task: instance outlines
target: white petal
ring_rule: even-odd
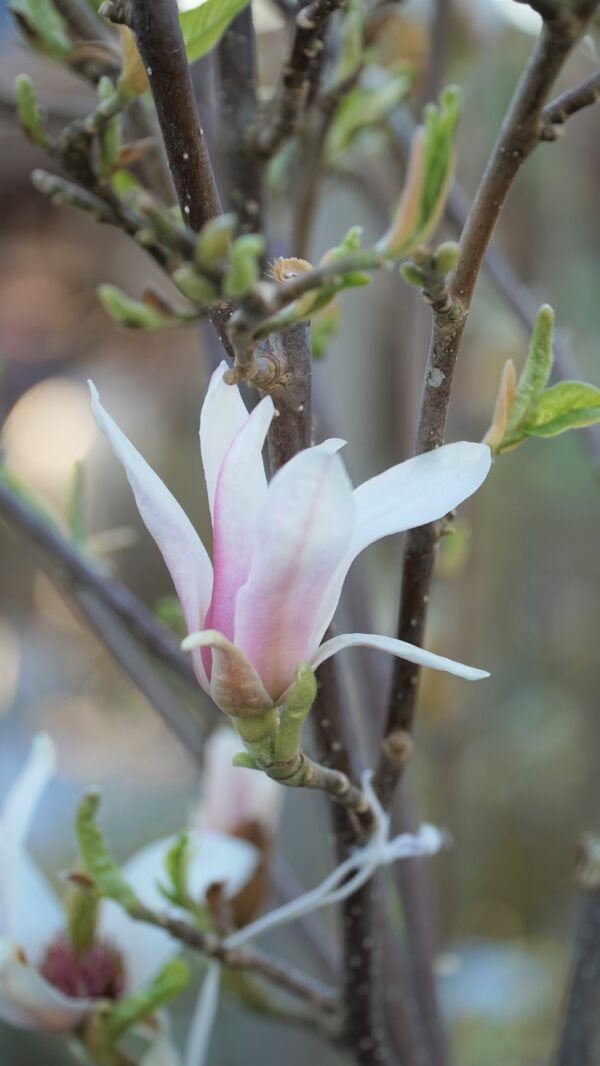
[[[28,759],[4,803],[0,823],[0,933],[13,939],[21,945],[30,961],[37,962],[48,945],[64,924],[64,917],[59,903],[46,881],[27,851],[26,840],[42,794],[55,772],[55,750],[50,738],[39,733],[33,741]]]
[[[447,445],[415,457],[393,467],[359,486],[353,493],[356,512],[355,534],[350,549],[333,574],[323,595],[321,612],[315,632],[315,643],[319,642],[332,619],[349,569],[357,555],[370,544],[388,535],[401,532],[441,518],[473,493],[482,483],[490,469],[491,455],[488,446],[466,441]]]
[[[224,882],[226,898],[234,897],[253,875],[260,859],[258,850],[251,844],[243,840],[212,832],[190,832],[191,856],[188,871],[190,891],[195,898],[202,900],[207,888],[214,882]],[[171,958],[180,953],[182,945],[161,930],[140,922],[135,922],[119,907],[111,901],[103,901],[100,925],[101,932],[124,953],[128,990],[135,990],[148,981]],[[166,883],[165,858],[177,837],[168,837],[147,845],[131,857],[123,866],[123,874],[143,903],[152,909],[174,913],[179,917],[185,916],[164,898],[158,887],[158,883]]]
[[[249,414],[237,386],[228,385],[222,380],[227,367],[226,361],[222,361],[212,375],[208,390],[202,407],[200,419],[200,438],[201,452],[211,514],[213,515],[215,494],[218,475],[225,455],[235,436],[248,419]]]
[[[123,465],[134,494],[140,514],[163,556],[170,573],[190,631],[197,630],[203,623],[210,601],[212,590],[212,566],[205,548],[182,508],[167,488],[101,405],[95,385],[89,382],[92,399],[92,410],[99,428],[105,433],[116,456]],[[208,685],[200,654],[194,655],[194,665],[200,682],[206,689]]]
[[[314,652],[313,635],[327,581],[338,560],[347,554],[353,533],[354,515],[351,487],[344,465],[336,453],[340,442],[334,441],[301,452],[281,468],[270,483],[264,505],[258,517],[255,546],[248,580],[238,594],[235,618],[235,642],[253,663],[270,695],[276,700],[293,681],[297,666],[303,661],[308,661]]]
[[[386,652],[419,665],[442,671],[470,680],[478,680],[489,676],[488,672],[461,664],[453,660],[431,653],[412,644],[389,637],[370,634],[355,633],[336,636],[320,646],[311,664],[314,669],[337,652],[349,647],[363,646]]]
[[[20,1028],[53,1032],[66,1032],[75,1028],[93,1003],[91,999],[78,999],[65,995],[53,986],[34,969],[22,961],[17,946],[6,939],[0,937],[0,1018],[7,1023]]]
[[[158,1035],[152,1042],[150,1046],[143,1055],[140,1061],[140,1066],[181,1066],[182,1061],[177,1048],[171,1036],[165,1021],[161,1019],[162,1021],[162,1027]]]
[[[218,474],[213,513],[214,547],[213,553],[214,577],[211,605],[204,626],[218,630],[232,641],[233,635],[235,602],[238,590],[247,579],[251,563],[257,517],[267,492],[267,484],[262,456],[262,450],[274,413],[274,405],[271,397],[265,397],[254,409],[234,438],[222,461]]]
[[[487,445],[468,442],[458,442],[424,453],[395,466],[364,483],[354,491],[356,511],[356,524],[352,552],[354,557],[371,543],[385,536],[420,526],[441,518],[476,491],[486,477],[491,465],[491,453]]]

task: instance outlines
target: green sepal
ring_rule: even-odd
[[[111,1009],[106,1020],[107,1033],[111,1042],[116,1043],[125,1032],[180,994],[187,988],[191,978],[191,969],[184,959],[174,959],[166,964],[153,980],[137,992],[122,999]]]
[[[133,890],[125,880],[96,821],[101,795],[98,789],[92,788],[85,792],[79,804],[76,817],[76,833],[80,852],[86,870],[92,879],[99,896],[112,899],[120,904],[127,910],[137,910],[140,904]]]
[[[47,149],[50,145],[50,140],[43,127],[42,117],[34,84],[31,78],[22,72],[15,79],[15,92],[17,108],[20,123],[24,131],[31,141],[43,149]]]

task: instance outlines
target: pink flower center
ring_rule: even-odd
[[[125,973],[123,959],[117,948],[106,942],[101,941],[94,944],[84,952],[78,955],[69,941],[62,935],[48,948],[40,966],[40,973],[54,986],[66,995],[76,998],[105,998],[116,1000],[124,993]]]

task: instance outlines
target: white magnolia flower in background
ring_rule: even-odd
[[[95,387],[91,384],[93,413],[128,475],[141,516],[163,555],[179,597],[192,641],[195,670],[200,684],[223,710],[233,715],[259,713],[281,703],[303,661],[315,668],[339,650],[361,644],[473,680],[487,674],[392,638],[362,633],[339,635],[320,644],[334,614],[348,570],[359,552],[380,538],[439,519],[473,493],[483,481],[490,467],[490,452],[486,445],[465,442],[447,445],[393,467],[354,490],[338,451],[344,442],[334,439],[304,450],[291,459],[267,484],[261,451],[274,414],[273,401],[267,396],[249,414],[237,388],[224,383],[224,361],[212,376],[200,417],[200,442],[214,534],[214,568],[201,541],[179,504],[101,405]]]
[[[43,793],[55,772],[56,758],[53,744],[47,736],[38,735],[33,742],[29,758],[5,800],[0,818],[0,1019],[16,1027],[51,1032],[69,1032],[75,1029],[98,999],[115,998],[134,992],[154,977],[164,965],[180,951],[180,945],[161,930],[133,921],[115,902],[102,900],[96,943],[78,959],[65,932],[65,914],[60,902],[27,850],[27,838]],[[251,878],[260,860],[260,853],[250,842],[206,830],[190,834],[189,890],[196,899],[201,899],[210,883],[221,882],[226,899],[235,896]],[[163,910],[168,906],[155,884],[165,880],[164,859],[175,837],[142,847],[121,869],[127,881],[145,903]],[[154,1055],[143,1066],[177,1063],[176,1053],[164,1030],[148,1053]]]
[[[233,758],[240,749],[240,739],[231,728],[224,726],[215,730],[204,745],[200,803],[190,819],[190,825],[196,825],[201,829],[237,836],[252,833],[255,826],[259,837],[268,845],[275,835],[279,821],[286,790],[266,775],[261,773],[244,773],[232,765]]]

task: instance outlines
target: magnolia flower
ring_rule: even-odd
[[[244,773],[232,765],[234,756],[240,749],[240,740],[231,728],[224,726],[215,730],[204,745],[200,803],[192,816],[191,825],[197,824],[200,829],[249,838],[268,846],[275,834],[280,817],[285,791],[278,783],[261,773]]]
[[[224,383],[225,362],[213,374],[200,416],[200,443],[214,535],[214,569],[201,541],[179,504],[104,409],[91,382],[93,415],[125,469],[143,519],[163,555],[182,606],[191,637],[183,647],[192,648],[197,679],[222,710],[233,715],[258,714],[281,703],[303,661],[315,668],[343,648],[359,645],[380,649],[414,662],[470,679],[483,678],[486,674],[390,637],[359,633],[337,636],[320,644],[334,614],[348,570],[359,553],[379,538],[439,519],[473,493],[483,481],[491,465],[488,446],[466,442],[447,445],[393,467],[354,490],[338,452],[344,442],[334,438],[298,453],[267,482],[261,453],[274,413],[273,401],[267,396],[249,414],[236,387]]]
[[[42,794],[55,771],[55,750],[49,738],[40,734],[34,741],[26,765],[5,800],[0,818],[0,1019],[20,1028],[60,1032],[73,1031],[98,1000],[115,999],[140,989],[179,951],[179,945],[162,930],[134,921],[114,902],[102,900],[95,944],[78,957],[65,932],[65,915],[60,902],[27,851],[26,840]],[[221,882],[226,899],[235,896],[252,877],[261,857],[258,850],[249,842],[207,830],[190,834],[191,856],[188,873],[190,893],[200,900],[210,884]],[[175,837],[145,846],[122,867],[125,878],[144,902],[163,911],[167,905],[155,884],[165,880],[164,858]],[[168,1058],[169,1040],[164,1030],[149,1053],[147,1065],[177,1061]]]

